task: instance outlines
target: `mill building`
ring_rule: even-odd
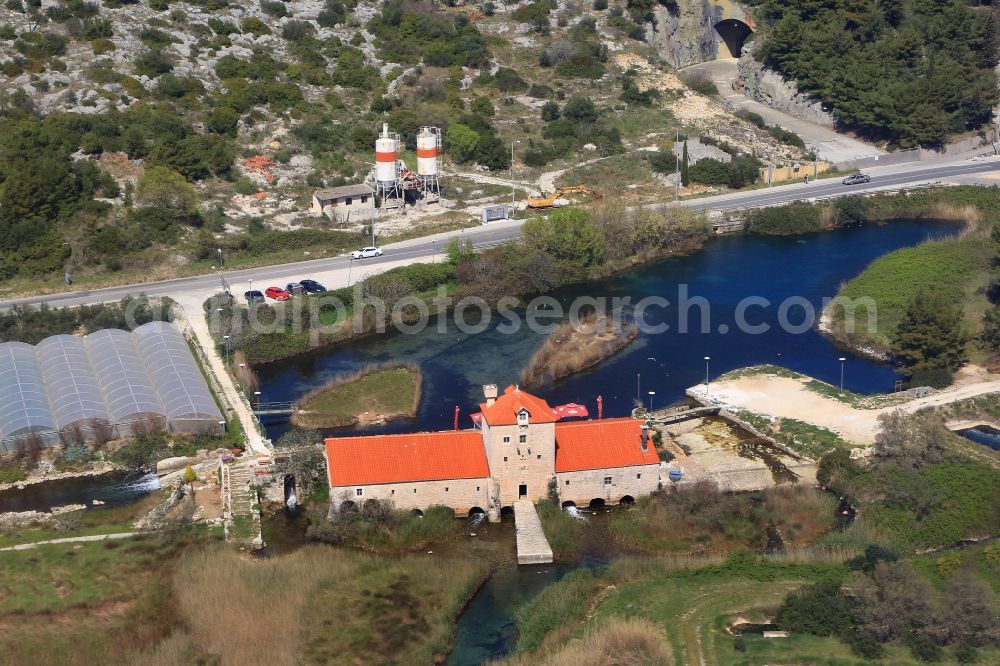
[[[566,421],[543,399],[510,385],[499,396],[496,385],[486,385],[479,413],[472,415],[473,429],[420,433],[328,438],[325,443],[332,512],[373,499],[394,504],[395,508],[421,510],[434,505],[450,506],[459,516],[485,512],[491,520],[498,520],[502,511],[520,500],[536,501],[556,492],[563,506],[626,502],[651,493],[659,487],[660,460],[643,421],[631,417]]]

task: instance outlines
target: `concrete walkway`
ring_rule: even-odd
[[[260,455],[271,456],[272,450],[258,430],[256,420],[249,402],[237,388],[223,361],[216,351],[214,340],[211,335],[206,318],[199,308],[194,315],[190,306],[185,308],[184,318],[178,320],[178,325],[183,328],[187,323],[204,353],[203,360],[207,360],[209,367],[205,369],[212,373],[223,393],[226,402],[232,410],[232,414],[238,418],[246,434],[247,454],[253,457]]]
[[[762,116],[768,125],[778,125],[799,135],[810,149],[818,143],[820,158],[831,162],[842,162],[863,157],[885,154],[880,148],[851,137],[839,133],[827,127],[792,116],[747,98],[733,89],[733,82],[737,77],[737,61],[733,59],[721,59],[690,66],[685,71],[701,71],[707,73],[717,85],[720,94],[723,98],[738,108],[753,112]]]
[[[553,552],[546,538],[534,505],[531,501],[521,500],[514,503],[518,564],[544,564],[553,562]]]
[[[872,444],[879,430],[878,416],[899,409],[909,414],[925,408],[941,406],[954,402],[993,393],[1000,393],[1000,380],[991,379],[969,383],[934,392],[925,398],[916,398],[897,405],[875,409],[859,409],[850,404],[808,389],[802,380],[770,375],[751,375],[728,380],[718,381],[689,388],[687,393],[703,404],[717,405],[736,410],[744,410],[763,415],[793,419],[820,426],[836,433],[846,440],[859,444]]]
[[[71,537],[27,543],[6,547],[0,548],[0,552],[21,551],[30,550],[45,545],[52,545],[72,543],[96,542],[127,539],[137,537],[146,534],[145,532],[127,532],[123,533],[116,533],[75,537]]]

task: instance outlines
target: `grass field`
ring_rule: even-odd
[[[977,313],[981,316],[984,297],[976,293],[985,283],[989,262],[989,254],[983,240],[975,234],[959,239],[931,241],[915,247],[900,249],[876,260],[859,275],[847,283],[838,295],[852,299],[871,298],[877,306],[877,332],[868,332],[866,324],[868,315],[867,308],[861,306],[856,310],[854,340],[863,343],[871,343],[886,349],[910,299],[920,291],[942,293],[954,301],[964,303],[972,330],[976,330],[978,323],[973,315]],[[843,309],[836,308],[833,315],[835,328],[842,330]]]
[[[295,426],[311,428],[324,428],[344,426],[363,421],[370,422],[398,417],[413,417],[419,405],[421,390],[421,373],[418,366],[400,364],[389,366],[371,366],[349,376],[338,378],[305,395],[296,402],[292,419]]]
[[[210,538],[206,531],[199,530],[168,539],[153,537],[138,540],[41,546],[33,550],[0,553],[0,664],[135,663],[137,646],[153,644],[171,632],[176,619],[171,609],[170,572],[177,556],[192,545]]]
[[[424,554],[389,559],[358,552],[313,545],[277,559],[263,560],[249,559],[230,549],[216,546],[191,553],[180,562],[172,587],[187,630],[164,642],[148,656],[159,664],[188,664],[199,658],[222,664],[430,663],[448,648],[456,615],[487,572],[486,565],[478,559],[454,557],[430,557]]]

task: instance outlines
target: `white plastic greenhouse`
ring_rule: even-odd
[[[47,338],[34,347],[20,342],[0,343],[0,452],[11,452],[28,442],[49,446],[80,438],[91,440],[101,436],[126,436],[133,433],[166,428],[179,433],[219,432],[222,416],[203,376],[181,332],[172,323],[150,322],[130,332],[113,329],[98,331],[82,338],[69,335],[58,335]]]

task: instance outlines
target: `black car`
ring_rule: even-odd
[[[252,304],[265,302],[264,294],[260,291],[256,290],[246,291],[244,295],[248,303]]]
[[[312,279],[304,279],[299,282],[303,291],[310,294],[318,293],[322,293],[328,290],[323,285]]]

